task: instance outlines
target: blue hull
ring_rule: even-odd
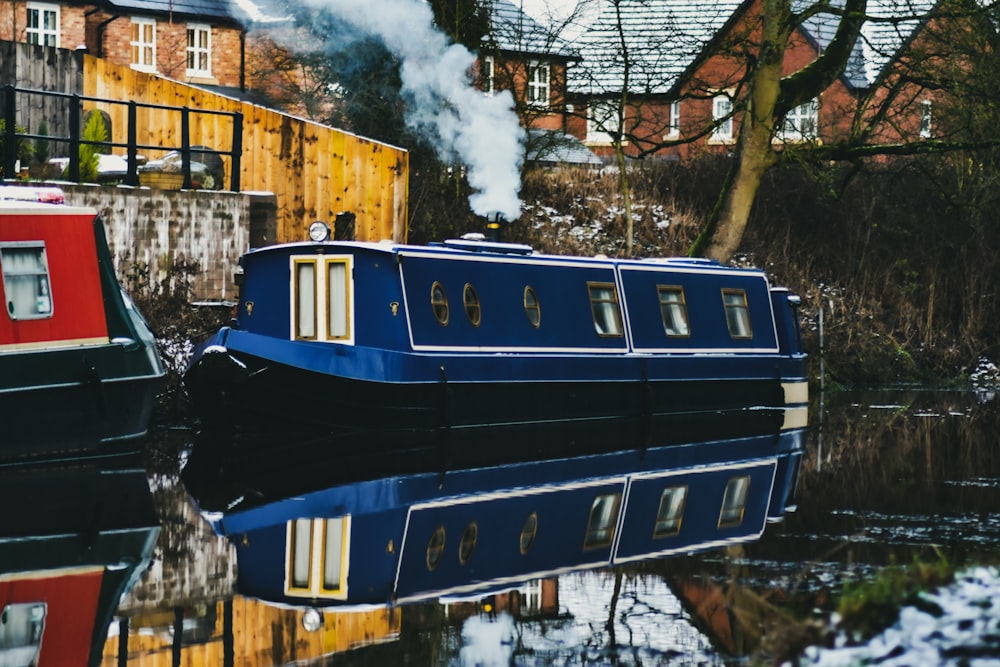
[[[214,526],[231,539],[237,551],[239,571],[238,589],[242,594],[293,606],[395,605],[431,597],[484,593],[532,579],[718,547],[759,538],[768,522],[780,520],[793,506],[804,436],[800,428],[781,433],[535,462],[524,462],[442,471],[426,460],[396,474],[351,480],[339,469],[343,462],[331,450],[318,447],[312,458],[298,451],[299,477],[274,472],[271,458],[246,464],[241,472],[191,468],[185,471],[185,483],[206,510],[213,507],[202,493],[228,487],[232,495],[214,500],[224,512]],[[336,532],[336,540],[324,543],[295,541],[302,530]],[[317,468],[345,479],[332,485],[308,474]],[[357,452],[354,459],[370,458],[371,470],[377,469],[379,456]],[[664,509],[665,498],[676,493],[673,510]],[[303,568],[301,583],[296,583],[295,561]],[[296,544],[311,551],[294,559]]]

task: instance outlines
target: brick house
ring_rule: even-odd
[[[94,3],[66,0],[41,1],[31,0],[0,0],[0,40],[31,43],[70,49],[85,49],[92,54],[115,63],[189,83],[238,89],[243,85],[244,30],[243,21],[227,0],[104,0]]]
[[[738,101],[745,95],[746,62],[754,56],[760,33],[760,0],[713,0],[698,4],[683,0],[649,0],[620,3],[620,21],[631,67],[625,72],[618,21],[612,3],[604,4],[577,42],[583,60],[568,74],[568,97],[574,111],[567,120],[567,129],[599,155],[613,155],[613,139],[624,124],[627,141],[623,147],[627,155],[684,158],[706,152],[728,152],[736,142],[740,118]],[[845,137],[858,122],[869,122],[862,101],[880,99],[879,89],[891,83],[893,66],[924,24],[917,19],[887,23],[866,23],[844,73],[815,99],[789,112],[774,138],[775,143],[830,142]],[[793,73],[818,57],[834,37],[838,18],[832,15],[815,15],[798,26],[791,36],[784,55],[783,74]],[[932,93],[913,87],[894,97],[897,113],[892,125],[875,133],[884,141],[928,135]],[[618,115],[627,73],[628,92],[622,115]],[[883,5],[873,0],[868,13],[877,13]]]

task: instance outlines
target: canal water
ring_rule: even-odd
[[[151,564],[122,600],[111,622],[101,664],[126,666],[165,665],[398,665],[740,664],[755,656],[774,656],[793,639],[782,618],[821,618],[845,583],[867,580],[884,566],[942,557],[954,563],[993,560],[1000,544],[1000,399],[988,393],[908,392],[841,393],[814,401],[797,491],[797,506],[782,522],[768,524],[761,539],[729,547],[653,560],[618,568],[568,573],[551,579],[520,583],[487,597],[434,600],[388,608],[372,607],[325,613],[311,631],[305,609],[267,604],[235,593],[237,571],[233,545],[217,535],[179,474],[196,442],[195,433],[182,429],[157,431],[152,436],[156,456],[148,472],[161,528]]]

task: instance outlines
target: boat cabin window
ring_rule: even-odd
[[[8,316],[13,320],[39,319],[53,317],[53,305],[50,287],[50,280],[44,242],[14,242],[0,245],[0,268],[2,268],[3,286]]]
[[[449,309],[447,295],[442,285],[438,282],[434,282],[431,288],[431,304],[435,318],[443,326],[448,325],[449,315]]]
[[[304,518],[287,521],[286,566],[285,593],[290,596],[313,597],[323,596],[341,598],[346,597],[346,589],[350,517],[316,519]]]
[[[294,338],[298,340],[349,341],[352,337],[351,309],[352,305],[351,258],[347,256],[332,257],[323,256],[319,257],[297,257],[292,260],[293,283],[292,290]]]
[[[527,554],[533,545],[537,534],[538,520],[537,513],[533,512],[525,519],[520,536],[520,542],[519,546],[521,554]]]
[[[350,337],[350,311],[351,307],[348,260],[327,260],[327,339],[345,339]]]
[[[745,289],[723,289],[722,293],[729,332],[733,339],[752,339],[752,333]]]
[[[434,570],[440,562],[444,551],[446,534],[443,526],[439,526],[432,534],[428,543],[426,555],[426,562],[428,570]]]
[[[623,335],[622,319],[614,283],[587,283],[592,307],[592,312],[595,328],[598,334],[603,337],[619,337]]]
[[[473,326],[478,327],[481,321],[481,309],[478,295],[472,284],[466,284],[463,291],[463,299],[466,315],[469,321]]]
[[[690,336],[690,332],[683,287],[658,285],[657,288],[662,320],[667,337],[685,337]]]
[[[660,538],[676,535],[679,533],[686,502],[687,486],[672,486],[663,490],[657,514],[653,537]]]
[[[459,544],[459,560],[462,565],[467,564],[473,553],[477,544],[478,532],[478,527],[475,521],[469,523],[464,531]]]
[[[718,524],[720,528],[737,526],[742,523],[745,509],[747,503],[750,477],[748,475],[731,478],[728,482],[725,490]]]
[[[43,636],[48,604],[44,602],[33,602],[11,603],[3,607],[0,613],[0,665],[36,665]],[[3,659],[9,657],[9,662]]]
[[[618,517],[618,511],[621,497],[621,493],[601,494],[595,498],[591,508],[584,545],[584,550],[600,547],[609,546],[613,539]]]
[[[524,290],[524,307],[529,323],[535,328],[539,328],[540,324],[540,306],[536,292],[531,286],[526,286]]]
[[[295,338],[300,339],[307,339],[312,340],[316,339],[316,317],[317,313],[316,294],[316,270],[315,261],[296,261],[294,265],[294,283],[296,311],[296,321]]]

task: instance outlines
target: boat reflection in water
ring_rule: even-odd
[[[74,465],[61,460],[56,466],[8,467],[0,471],[0,483],[9,507],[0,518],[0,664],[37,666],[100,665],[110,623],[121,597],[147,567],[159,530],[145,471],[142,467],[102,469],[93,463]]]
[[[531,580],[696,551],[758,539],[769,521],[778,521],[792,508],[804,437],[804,428],[790,428],[767,434],[547,460],[510,461],[495,453],[497,464],[457,469],[434,469],[446,456],[429,456],[430,450],[366,457],[363,452],[383,449],[361,437],[350,448],[321,441],[312,457],[300,448],[292,455],[295,465],[282,471],[276,458],[289,462],[289,448],[258,443],[256,449],[240,443],[239,455],[224,460],[216,447],[200,458],[198,446],[184,474],[185,484],[220,533],[234,544],[238,561],[237,592],[276,604],[312,609],[398,605],[433,598],[488,595]],[[311,615],[318,627],[323,614]]]

